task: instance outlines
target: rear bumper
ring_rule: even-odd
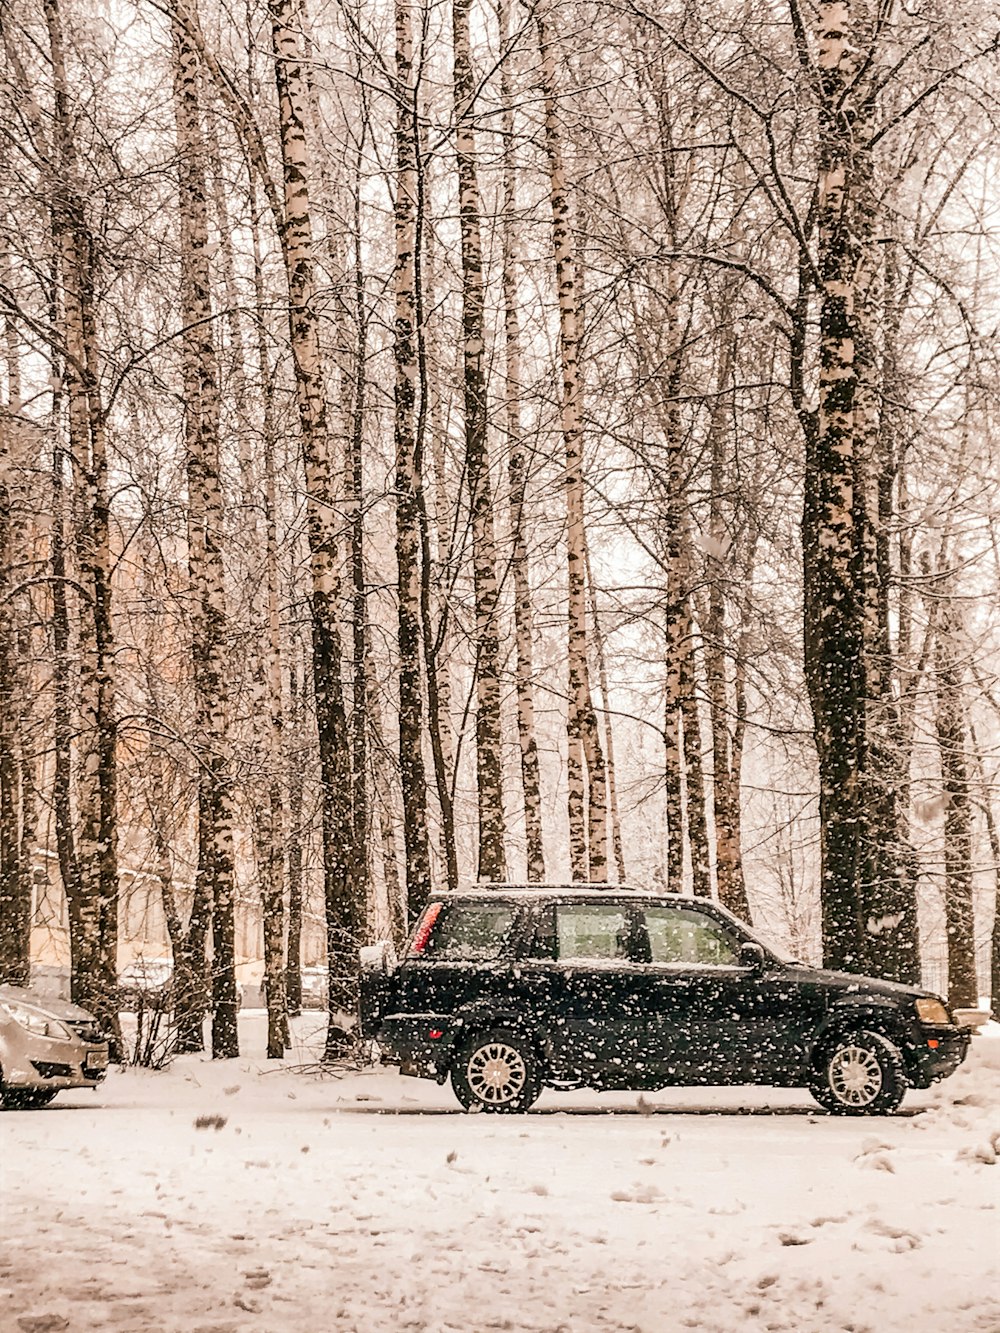
[[[911,1084],[918,1088],[925,1088],[953,1073],[966,1058],[971,1039],[971,1029],[951,1027],[933,1028],[928,1026],[921,1029],[922,1040],[914,1045],[908,1065],[908,1072]]]
[[[442,1084],[448,1076],[452,1043],[449,1018],[436,1014],[387,1015],[380,1024],[376,1037],[383,1063],[399,1065],[401,1073],[408,1076],[430,1078]]]

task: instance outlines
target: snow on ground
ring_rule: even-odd
[[[633,1094],[547,1093],[526,1118],[461,1114],[449,1089],[374,1069],[337,1078],[312,1072],[319,1017],[299,1019],[287,1067],[264,1060],[261,1015],[241,1016],[244,1057],[230,1063],[185,1056],[165,1072],[114,1071],[98,1091],[64,1094],[47,1110],[0,1115],[0,1329],[14,1333],[97,1330],[113,1333],[329,1333],[644,1330],[772,1330],[871,1333],[996,1333],[1000,1328],[1000,1164],[1000,1036],[980,1035],[963,1070],[928,1093],[910,1093],[897,1117],[853,1120],[824,1116],[804,1093],[761,1089],[677,1090],[643,1098]]]

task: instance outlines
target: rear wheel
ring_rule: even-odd
[[[458,1099],[466,1109],[477,1109],[494,1113],[518,1113],[526,1111],[536,1101],[542,1087],[538,1060],[529,1043],[518,1034],[505,1029],[497,1029],[471,1037],[459,1048],[451,1073],[452,1085]]]
[[[838,1036],[821,1051],[810,1084],[810,1091],[819,1104],[832,1113],[845,1115],[890,1114],[899,1107],[907,1087],[905,1067],[900,1051],[895,1045],[879,1033],[863,1030]]]

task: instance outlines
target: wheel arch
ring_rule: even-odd
[[[907,1045],[905,1024],[897,1006],[890,1001],[883,1001],[873,998],[863,1000],[838,1002],[831,1007],[824,1022],[816,1032],[809,1053],[809,1064],[812,1069],[818,1068],[818,1060],[834,1041],[855,1032],[872,1031],[892,1042],[903,1054]]]
[[[477,1035],[500,1029],[508,1030],[529,1042],[542,1070],[547,1066],[544,1037],[537,1020],[518,1006],[481,1003],[467,1006],[457,1012],[450,1027],[447,1054],[448,1068],[453,1064],[458,1052],[466,1043]]]

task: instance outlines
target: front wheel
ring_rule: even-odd
[[[5,1110],[22,1110],[39,1109],[51,1103],[57,1094],[58,1089],[0,1089],[0,1102]]]
[[[526,1111],[537,1099],[542,1088],[538,1061],[530,1045],[519,1035],[510,1031],[498,1029],[471,1038],[462,1045],[456,1056],[451,1075],[453,1090],[465,1109],[476,1109],[493,1113],[518,1113]]]
[[[897,1047],[879,1033],[865,1030],[838,1036],[820,1054],[810,1084],[810,1091],[818,1103],[831,1113],[847,1115],[891,1114],[899,1107],[908,1086],[903,1058]]]

